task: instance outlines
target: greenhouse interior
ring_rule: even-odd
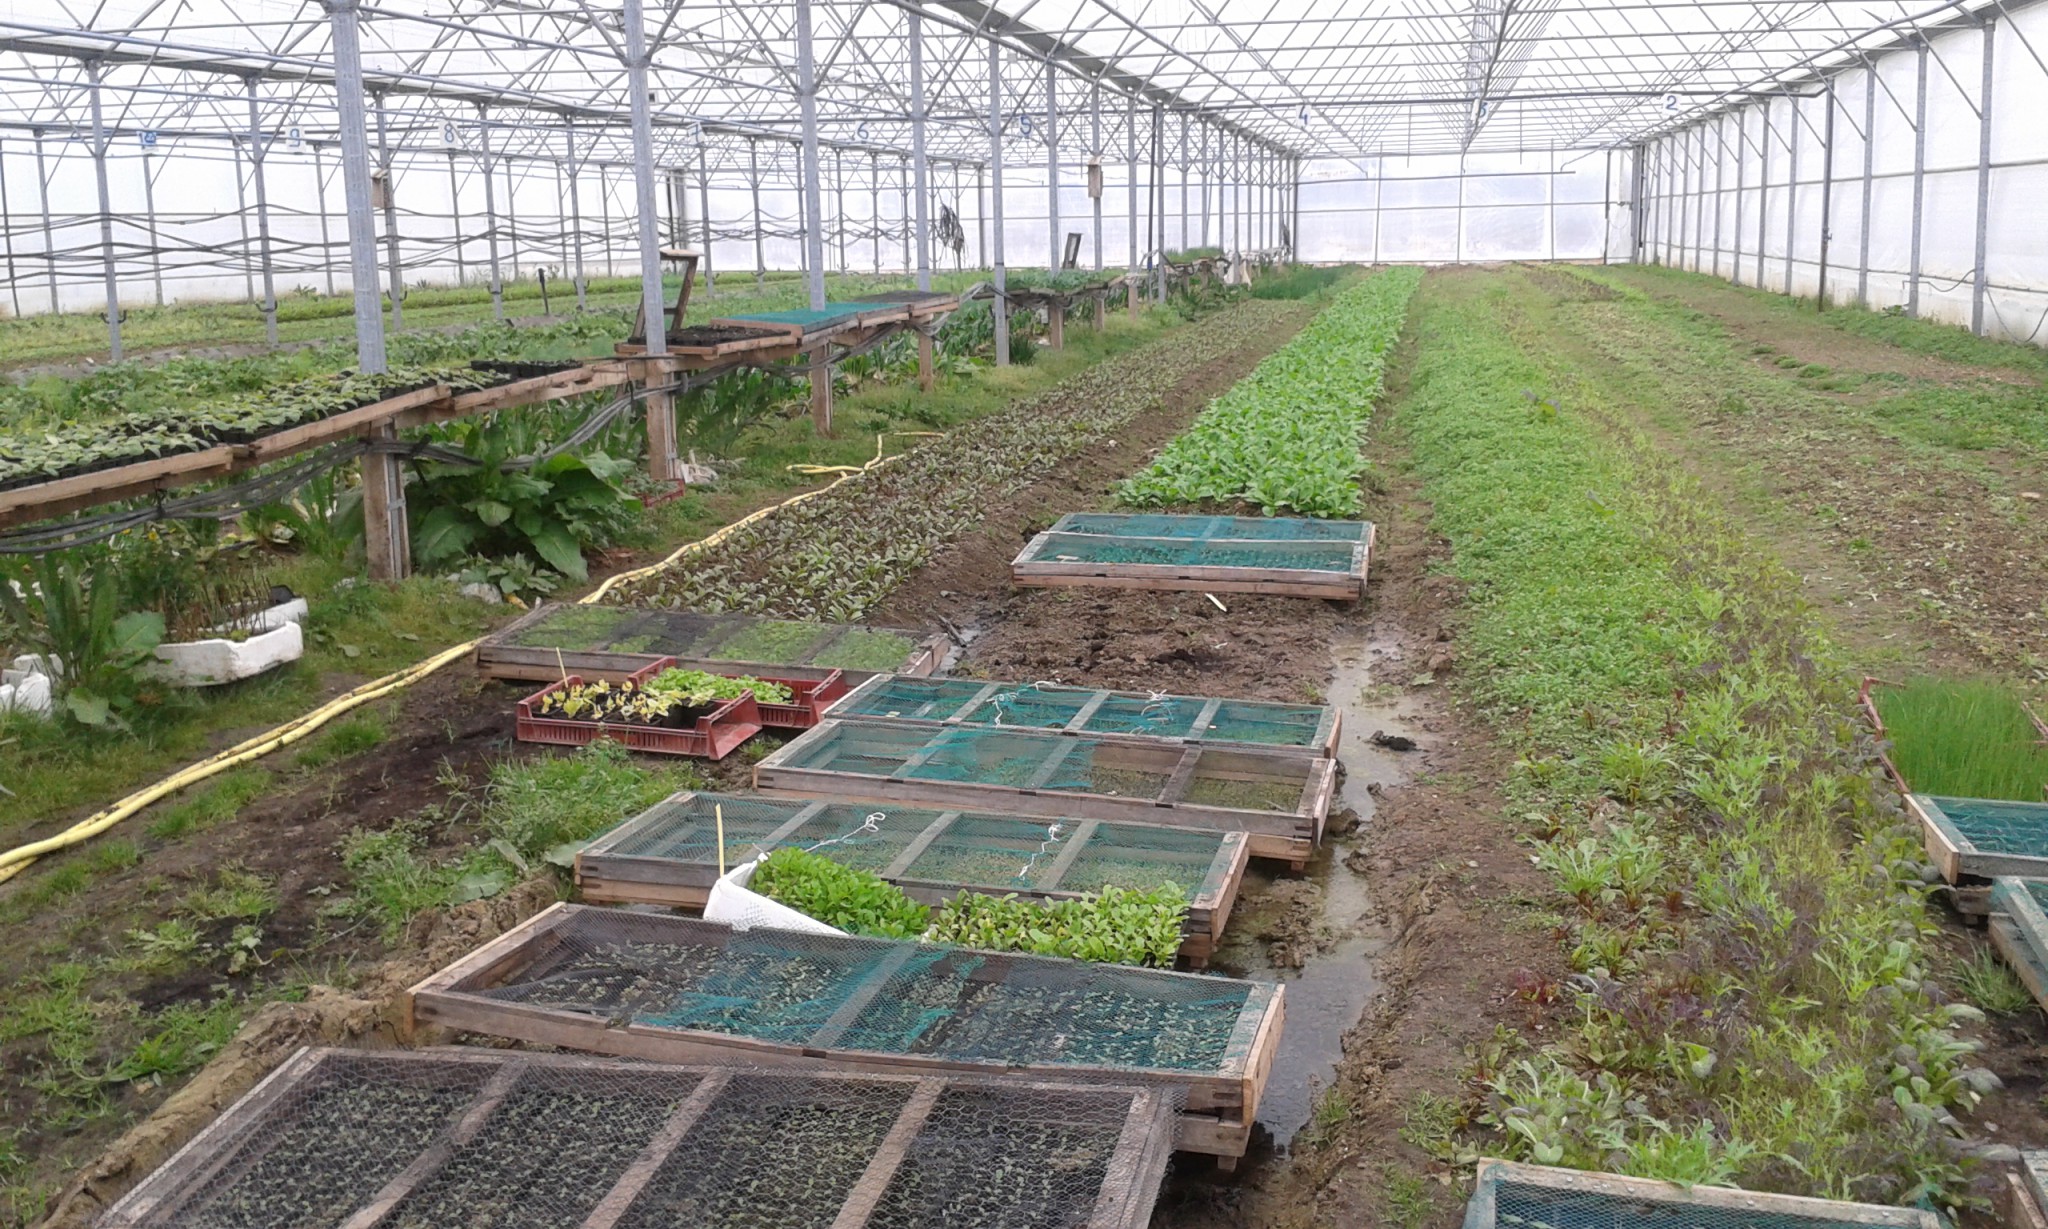
[[[0,16],[0,1229],[650,1229],[681,1224],[779,1229],[2048,1229],[2048,229],[2048,137],[2023,119],[2048,93],[2048,8],[2025,0],[541,0],[7,0]]]

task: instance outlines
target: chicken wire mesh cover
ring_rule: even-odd
[[[550,932],[544,953],[499,984],[455,988],[493,1002],[545,1008],[618,1025],[631,1024],[804,1046],[1012,1066],[1076,1067],[1206,1073],[1224,1068],[1248,1016],[1257,1015],[1252,983],[1191,974],[847,936],[735,930],[698,920],[572,906],[566,924]]]
[[[1489,1160],[1480,1163],[1475,1193],[1468,1206],[1463,1229],[1870,1229],[1874,1226],[1896,1226],[1902,1229],[1940,1229],[1941,1222],[1931,1211],[1839,1202],[1707,1186],[1684,1187],[1671,1183]]]
[[[1171,1148],[1173,1093],[1167,1089],[917,1076],[814,1074],[722,1065],[669,1066],[571,1056],[452,1048],[410,1052],[300,1051],[102,1217],[103,1226],[175,1226],[193,1229],[326,1229],[381,1211],[380,1224],[410,1229],[706,1226],[741,1227],[995,1225],[1034,1229],[1144,1224]]]
[[[1049,563],[1123,564],[1161,566],[1276,569],[1349,573],[1354,569],[1356,543],[1345,541],[1285,541],[1152,539],[1092,534],[1048,533],[1034,540],[1016,560],[1018,564]]]
[[[1321,751],[1332,740],[1336,723],[1332,711],[1322,706],[1154,693],[1119,693],[1042,681],[994,683],[970,679],[940,679],[879,675],[834,705],[831,715],[972,726],[1064,730],[1080,733],[1184,739],[1194,738]]]
[[[1922,809],[1933,819],[1964,840],[1974,851],[2048,858],[2048,804],[2004,800],[1915,795]]]
[[[1049,531],[1055,533],[1158,538],[1361,542],[1367,537],[1368,522],[1306,518],[1209,516],[1140,513],[1136,514],[1079,512],[1065,515]]]
[[[900,666],[919,646],[914,634],[885,628],[636,607],[560,604],[547,606],[501,639],[505,645],[523,648],[557,649],[576,653],[591,652],[870,669]]]

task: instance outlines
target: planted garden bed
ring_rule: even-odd
[[[1011,814],[1134,822],[1211,831],[1246,832],[1250,854],[1304,865],[1319,841],[1335,785],[1335,761],[1296,754],[1112,741],[1036,731],[952,727],[931,729],[833,717],[763,760],[755,769],[755,786],[774,793],[988,810]]]
[[[1370,522],[1192,516],[1091,514],[1071,514],[1032,539],[1012,563],[1012,580],[1021,586],[1072,586],[1259,593],[1353,601],[1363,596],[1374,534]]]
[[[1738,1229],[1868,1229],[1876,1225],[1904,1229],[1942,1229],[1944,1222],[1934,1211],[1827,1200],[1704,1185],[1691,1185],[1483,1158],[1478,1165],[1475,1192],[1468,1205],[1463,1229],[1537,1229],[1699,1229],[1710,1226]]]
[[[684,792],[662,802],[592,841],[576,856],[575,879],[583,900],[596,903],[639,903],[701,909],[719,872],[718,828],[722,811],[727,866],[782,847],[808,849],[843,865],[877,874],[916,900],[935,905],[964,890],[1042,900],[1069,899],[1108,887],[1149,890],[1170,882],[1184,889],[1189,903],[1181,952],[1193,968],[1205,967],[1220,939],[1243,878],[1249,852],[1246,835],[1063,818],[1050,820],[958,812]]]
[[[567,1055],[442,1048],[412,1053],[302,1049],[109,1210],[103,1226],[208,1226],[217,1229],[368,1225],[513,1229],[649,1229],[672,1226],[873,1229],[967,1223],[1037,1229],[1139,1229],[1147,1223],[1172,1146],[1172,1099],[1155,1088],[987,1081],[944,1075],[809,1074],[643,1064]]]
[[[837,670],[849,684],[882,672],[922,676],[934,672],[944,660],[951,642],[943,635],[930,636],[905,630],[638,607],[545,603],[478,644],[476,664],[487,677],[534,682],[560,679],[565,672],[617,681],[663,656],[693,668],[821,681]]]
[[[1341,723],[1339,711],[1321,706],[1070,687],[1049,683],[986,682],[981,680],[916,678],[877,674],[832,707],[833,716],[924,727],[992,727],[1047,730],[1112,740],[1138,739],[1188,745],[1291,751],[1326,757],[1334,754]]]
[[[663,664],[648,666],[618,685],[569,675],[517,703],[515,735],[521,741],[581,747],[604,737],[637,751],[719,760],[762,730],[761,716],[752,690],[721,698],[691,699],[651,689],[648,684]]]
[[[736,931],[702,920],[560,904],[413,987],[408,999],[412,1023],[658,1061],[743,1060],[766,1066],[997,1074],[1032,1079],[1138,1080],[1174,1090],[1182,1102],[1175,1146],[1225,1157],[1242,1156],[1283,1023],[1281,986],[1198,975],[857,937],[768,930]]]

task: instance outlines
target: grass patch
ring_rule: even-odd
[[[1957,987],[1968,1001],[1985,1011],[2011,1015],[2026,1011],[2034,1006],[2034,999],[2025,985],[1994,952],[1979,947],[1971,959],[1961,965],[1956,975]]]
[[[1893,744],[1892,759],[1914,790],[1950,796],[2042,801],[2048,782],[2048,747],[2038,746],[2041,736],[2021,708],[2021,696],[2009,685],[1986,679],[1922,677],[1907,680],[1902,687],[1875,687],[1872,694]]]
[[[147,825],[148,835],[159,840],[169,840],[208,828],[233,818],[245,807],[264,794],[274,777],[268,769],[254,765],[242,765],[227,771],[187,793],[182,799]]]
[[[202,923],[229,919],[250,921],[263,919],[277,909],[279,898],[275,885],[271,880],[238,866],[228,866],[221,869],[210,884],[187,893],[180,902],[180,911]]]
[[[373,711],[360,711],[332,724],[312,745],[296,754],[295,762],[300,768],[313,769],[372,750],[389,736],[388,724],[382,715]]]

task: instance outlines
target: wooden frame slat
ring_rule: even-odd
[[[629,1023],[539,1005],[496,1000],[481,993],[503,981],[438,972],[411,988],[409,1009],[420,1019],[479,1034],[661,1062],[741,1058],[762,1065],[931,1074],[943,1072],[994,1074],[1058,1081],[1138,1079],[1179,1088],[1185,1099],[1177,1135],[1180,1148],[1241,1156],[1249,1142],[1253,1111],[1267,1077],[1284,1018],[1284,990],[1278,985],[1245,982],[1246,997],[1219,1065],[1206,1071],[947,1059],[905,1053],[841,1049],[830,1046],[860,1010],[849,1003],[806,1043],[768,1041],[742,1035]],[[678,943],[701,942],[733,933],[713,923],[667,916],[635,919],[646,927],[670,932]],[[981,959],[975,978],[1008,977],[1012,969],[1059,963],[1040,957],[992,953]],[[867,951],[890,945],[902,952],[898,966],[926,947],[845,936],[805,936],[806,941]],[[566,916],[570,931],[587,931],[604,910],[558,903],[548,914]],[[530,963],[509,956],[503,939],[486,946],[492,957],[473,967],[508,968]],[[870,1003],[888,981],[888,968],[869,974],[862,991]],[[1131,969],[1130,975],[1149,978],[1190,978],[1197,975]]]
[[[1583,1194],[1609,1196],[1618,1201],[1725,1210],[1734,1215],[1767,1215],[1808,1218],[1820,1224],[1841,1223],[1909,1229],[1941,1229],[1942,1219],[1934,1212],[1918,1208],[1878,1206],[1734,1188],[1694,1185],[1518,1163],[1490,1158],[1478,1161],[1474,1198],[1468,1207],[1465,1229],[1495,1229],[1499,1186],[1510,1184]]]
[[[872,1215],[917,1136],[922,1131],[944,1088],[941,1081],[929,1080],[921,1082],[887,1134],[832,1223],[831,1229],[861,1229]]]
[[[706,1075],[689,1096],[671,1115],[660,1131],[621,1176],[584,1221],[580,1229],[612,1229],[711,1105],[724,1091],[733,1078],[729,1072]]]

